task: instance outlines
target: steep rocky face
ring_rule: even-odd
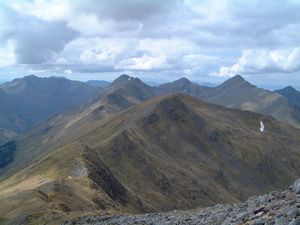
[[[254,196],[248,199],[246,202],[232,205],[223,205],[219,204],[213,207],[207,208],[202,208],[186,211],[173,211],[165,213],[159,213],[136,215],[113,216],[105,215],[101,215],[88,216],[72,221],[66,221],[65,224],[92,224],[96,225],[105,224],[156,224],[165,225],[170,224],[187,225],[185,224],[194,225],[203,224],[212,225],[216,224],[227,225],[251,224],[256,225],[269,225],[273,224],[278,225],[296,225],[300,223],[300,185],[298,185],[299,189],[298,191],[291,186],[289,189],[281,192],[272,192],[259,197]]]

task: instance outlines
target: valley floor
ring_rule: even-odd
[[[83,217],[73,221],[66,221],[65,224],[71,225],[75,224],[86,225],[99,225],[103,224],[107,225],[128,224],[151,225],[149,224],[158,225],[174,224],[181,225],[186,224],[201,225],[203,224],[216,225],[220,224],[225,225],[237,225],[241,224],[258,225],[300,225],[300,185],[299,180],[295,184],[295,185],[282,192],[274,192],[258,197],[255,196],[250,198],[245,202],[240,204],[224,205],[219,204],[213,207],[203,208],[193,210],[183,211],[176,210],[174,211],[163,213],[156,213],[136,215],[113,216],[105,215],[99,215]],[[298,184],[299,194],[295,193]]]

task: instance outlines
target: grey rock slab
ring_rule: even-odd
[[[265,221],[261,218],[259,218],[254,221],[254,225],[264,225]]]
[[[277,218],[276,217],[275,221],[274,225],[288,225],[289,224],[289,220],[285,217],[281,216],[283,217]]]

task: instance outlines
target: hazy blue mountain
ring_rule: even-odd
[[[45,120],[58,113],[69,109],[88,100],[100,90],[99,87],[92,87],[89,85],[82,82],[69,80],[65,78],[58,77],[40,78],[32,75],[5,83],[0,86],[0,128],[6,132],[16,132],[14,133],[22,132],[42,121]]]
[[[86,82],[87,84],[95,87],[106,87],[112,82],[110,82],[103,80],[90,80]]]
[[[296,90],[296,89],[291,86],[288,86],[288,87],[274,91],[276,92],[287,98],[290,103],[298,107],[300,107],[300,92]]]
[[[163,95],[177,93],[183,93],[196,97],[200,97],[209,90],[210,90],[210,88],[205,86],[201,86],[188,80],[188,79],[184,77],[182,78],[181,78],[172,82],[167,83],[163,84],[156,88],[154,88],[154,93],[155,91],[156,95]]]

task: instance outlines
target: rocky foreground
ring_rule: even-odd
[[[105,215],[98,215],[85,217],[72,221],[65,222],[65,224],[96,225],[105,224],[109,225],[118,224],[160,225],[171,224],[184,224],[199,225],[203,224],[224,225],[238,225],[242,224],[257,225],[300,225],[300,178],[288,189],[282,192],[272,192],[262,196],[249,198],[246,202],[240,204],[226,205],[221,205],[221,204],[211,207],[185,211],[177,211],[179,210],[163,213],[155,213],[136,215],[113,216]]]

